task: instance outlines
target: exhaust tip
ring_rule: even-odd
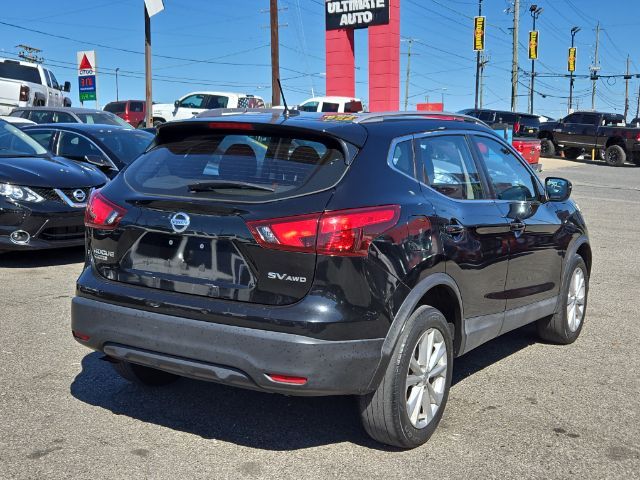
[[[30,241],[30,234],[27,232],[23,230],[16,230],[10,234],[10,239],[12,243],[19,245],[25,245],[29,243]]]

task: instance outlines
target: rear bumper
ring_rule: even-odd
[[[72,330],[90,337],[85,341],[77,340],[84,345],[118,359],[130,361],[189,377],[253,389],[286,394],[312,396],[368,393],[372,379],[381,359],[382,339],[335,341],[320,340],[304,336],[207,322],[130,308],[76,296],[72,303]],[[268,378],[266,374],[277,374],[308,378],[304,385],[277,384]]]

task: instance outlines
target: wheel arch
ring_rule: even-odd
[[[623,150],[627,151],[626,144],[623,138],[618,136],[613,136],[615,137],[610,137],[607,141],[605,145],[605,149],[612,145],[617,145],[624,149]]]
[[[538,135],[538,139],[548,139],[552,141],[554,141],[554,139],[552,133],[548,131],[540,131]]]
[[[158,116],[153,116],[152,118],[152,122],[160,121],[160,122],[164,123],[168,122],[162,117]]]
[[[399,339],[403,332],[407,322],[413,313],[422,306],[431,306],[439,310],[445,317],[447,321],[452,327],[452,334],[454,341],[454,356],[463,351],[466,338],[463,326],[464,313],[461,295],[457,284],[453,278],[444,273],[435,273],[420,281],[409,293],[398,310],[383,343],[381,359],[369,387],[375,389],[383,376],[389,361]]]

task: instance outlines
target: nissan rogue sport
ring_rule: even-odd
[[[573,343],[583,329],[592,254],[582,213],[570,198],[570,181],[549,177],[543,184],[515,150],[479,121],[463,115],[399,113],[342,115],[261,110],[236,114],[216,110],[189,120],[162,125],[152,146],[110,183],[93,193],[86,210],[87,258],[72,306],[72,333],[79,343],[104,353],[125,379],[148,385],[162,385],[182,376],[286,395],[357,395],[364,428],[376,441],[408,449],[425,443],[438,425],[447,402],[455,358],[504,333],[535,321],[544,340],[562,344]]]

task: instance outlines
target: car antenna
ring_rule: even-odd
[[[280,93],[284,106],[284,117],[288,117],[292,115],[297,115],[300,113],[296,110],[290,110],[288,107],[283,90],[279,77],[277,79],[278,86]]]

